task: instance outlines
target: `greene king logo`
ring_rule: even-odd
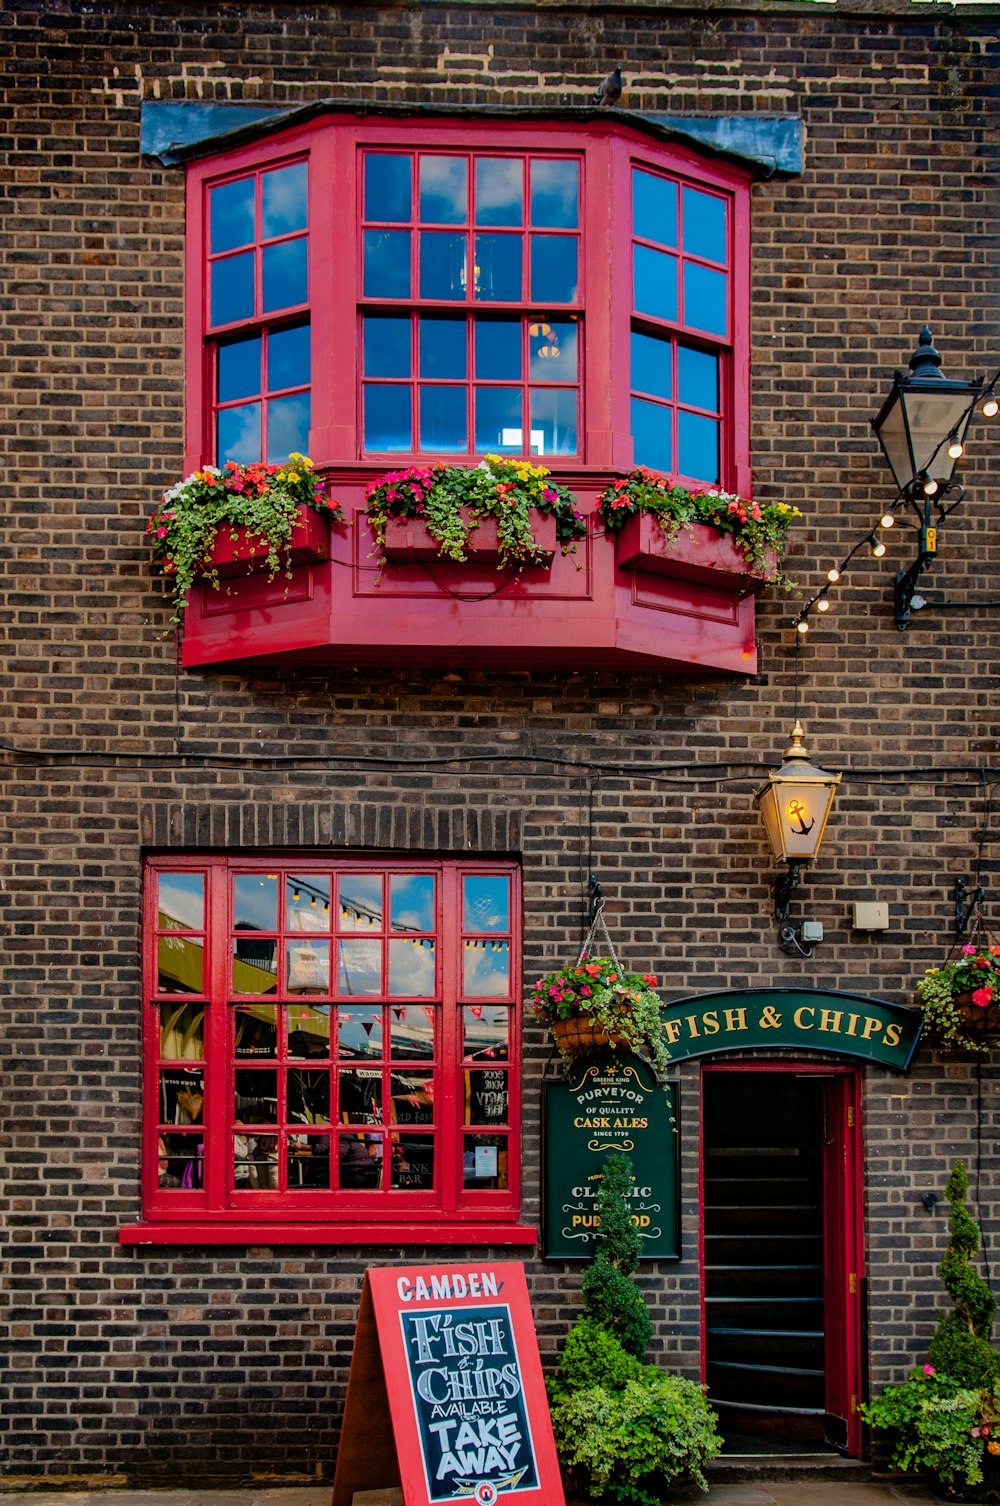
[[[490,1481],[482,1481],[476,1486],[473,1498],[477,1506],[495,1506],[500,1493]]]

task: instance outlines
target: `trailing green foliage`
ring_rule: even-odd
[[[993,1388],[1000,1380],[1000,1358],[989,1342],[996,1308],[996,1299],[988,1284],[973,1268],[971,1262],[979,1250],[980,1238],[978,1227],[965,1205],[968,1188],[968,1178],[964,1162],[959,1160],[955,1164],[945,1189],[950,1206],[950,1243],[939,1268],[940,1277],[956,1308],[942,1317],[929,1346],[929,1359],[933,1366],[965,1386]]]
[[[627,1196],[633,1181],[630,1162],[626,1156],[614,1152],[605,1162],[597,1202],[601,1240],[595,1260],[583,1276],[582,1291],[585,1311],[618,1338],[626,1351],[641,1360],[648,1346],[652,1327],[642,1294],[630,1278],[637,1266],[640,1244],[638,1233],[632,1221]]]
[[[862,1415],[873,1428],[890,1430],[895,1434],[891,1463],[896,1469],[928,1469],[947,1485],[975,1485],[983,1479],[982,1460],[985,1445],[997,1423],[996,1402],[992,1396],[962,1384],[952,1376],[938,1373],[928,1364],[900,1385],[886,1388],[872,1403],[862,1406]]]

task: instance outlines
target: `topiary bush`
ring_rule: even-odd
[[[637,1267],[640,1247],[639,1235],[632,1221],[627,1196],[633,1181],[631,1164],[626,1156],[615,1152],[605,1160],[597,1202],[601,1240],[595,1260],[583,1277],[582,1292],[585,1312],[597,1320],[619,1339],[626,1351],[641,1360],[645,1354],[653,1330],[642,1294],[630,1278]]]
[[[965,1206],[968,1189],[968,1178],[964,1162],[957,1160],[946,1187],[946,1196],[950,1205],[950,1242],[939,1268],[940,1277],[956,1308],[941,1318],[929,1346],[928,1357],[935,1370],[947,1374],[964,1387],[993,1389],[1000,1380],[1000,1358],[989,1342],[997,1303],[989,1285],[973,1268],[971,1262],[980,1248],[979,1228]]]

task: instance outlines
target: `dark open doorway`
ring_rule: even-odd
[[[705,1068],[703,1078],[703,1238],[705,1377],[730,1453],[831,1449],[857,1455],[860,1441],[856,1408],[859,1391],[860,1172],[857,1163],[856,1074],[853,1070],[742,1066]]]

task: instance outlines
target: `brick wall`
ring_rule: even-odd
[[[420,5],[86,4],[15,5],[0,30],[8,104],[0,172],[7,524],[3,541],[3,876],[2,1201],[10,1363],[0,1379],[7,1484],[98,1478],[150,1482],[316,1478],[330,1473],[362,1269],[387,1250],[119,1249],[116,1229],[139,1214],[139,856],[147,848],[309,845],[521,853],[529,976],[578,946],[590,866],[600,874],[623,955],[665,976],[668,993],[793,982],[908,1001],[920,973],[950,947],[954,879],[973,876],[981,830],[984,874],[993,873],[999,617],[994,609],[940,614],[898,634],[892,623],[891,575],[911,561],[914,535],[891,539],[887,560],[860,562],[799,654],[800,703],[815,758],[846,773],[821,860],[796,906],[824,923],[828,938],[809,960],[781,954],[770,917],[770,866],[749,793],[786,745],[796,674],[790,603],[765,592],[758,609],[762,671],[752,682],[650,674],[308,671],[264,678],[178,674],[163,599],[148,567],[143,520],[183,462],[183,175],[139,156],[142,99],[301,103],[328,96],[369,101],[586,104],[598,79],[620,58],[634,110],[800,112],[806,124],[806,174],[755,186],[753,232],[753,459],[756,495],[803,508],[790,568],[809,595],[879,513],[889,491],[867,420],[927,320],[951,377],[984,372],[996,358],[997,21],[986,6],[961,12],[888,0],[816,9],[808,5],[427,3]],[[872,1383],[901,1378],[929,1335],[946,1220],[920,1206],[958,1154],[980,1161],[981,1210],[988,1237],[998,1224],[996,1068],[940,1059],[924,1047],[907,1077],[867,1070],[864,1099]],[[698,1064],[681,1068],[684,1259],[641,1273],[657,1321],[656,1350],[681,1372],[698,1375]],[[969,450],[967,502],[946,527],[928,588],[952,599],[997,596],[996,440],[977,430]],[[550,1358],[575,1309],[578,1273],[528,1260],[541,1342]],[[537,1215],[537,1102],[547,1043],[529,1027],[525,1117],[526,1219]],[[851,900],[888,900],[892,927],[875,938],[849,929]],[[368,754],[401,755],[397,767],[365,769]],[[260,760],[292,752],[303,763],[270,768]]]

